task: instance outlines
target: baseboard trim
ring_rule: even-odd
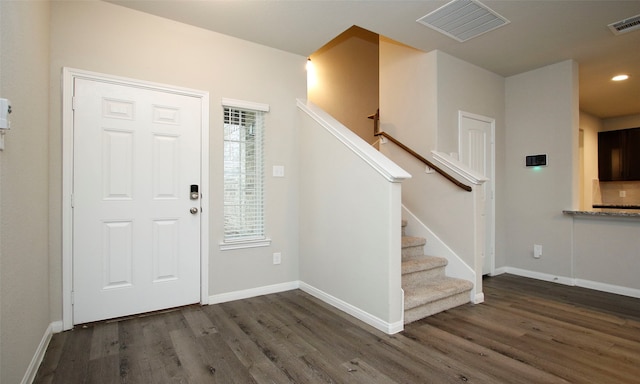
[[[55,333],[59,333],[63,331],[63,323],[61,319],[60,321],[56,321],[51,323],[52,332],[55,334]]]
[[[37,374],[37,372],[42,362],[49,344],[51,340],[53,334],[61,332],[62,328],[62,324],[61,320],[56,322],[53,322],[48,325],[32,359],[22,380],[20,384],[32,384]]]
[[[213,295],[209,297],[209,304],[217,304],[232,301],[250,298],[270,294],[282,292],[297,289],[299,288],[299,281],[292,281],[289,282],[254,288],[250,289],[218,294]]]
[[[601,291],[616,294],[637,298],[640,298],[640,289],[636,289],[632,288],[619,286],[598,282],[580,279],[575,279],[575,285],[581,287]]]
[[[394,334],[402,331],[404,328],[403,320],[392,323],[387,322],[367,312],[331,295],[304,282],[300,282],[299,289],[346,313],[371,326],[387,334]]]
[[[499,275],[505,273],[546,281],[572,286],[576,286],[614,294],[622,295],[636,298],[640,298],[640,289],[620,286],[594,281],[554,275],[511,267],[502,267],[496,269],[493,276]]]
[[[340,310],[387,334],[394,334],[404,330],[404,326],[403,319],[394,323],[388,323],[348,303],[310,285],[300,281],[292,281],[290,282],[272,285],[237,291],[213,295],[209,297],[209,303],[210,305],[249,298],[292,290],[299,289]]]
[[[517,268],[511,267],[504,267],[498,269],[501,271],[499,274],[497,268],[494,275],[505,273],[507,273],[519,276],[531,278],[539,280],[557,283],[565,285],[574,286],[575,282],[573,278],[568,277],[549,274]]]

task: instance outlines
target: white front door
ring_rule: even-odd
[[[472,114],[460,111],[459,116],[459,144],[460,160],[472,169],[487,177],[490,180],[482,184],[480,191],[480,201],[483,205],[482,213],[485,223],[483,257],[483,274],[487,274],[492,272],[495,245],[494,228],[494,173],[494,158],[493,135],[495,120],[487,117]]]
[[[200,302],[200,194],[191,196],[192,189],[199,189],[201,182],[201,99],[171,92],[88,79],[76,78],[74,83],[73,116],[73,323],[78,324]]]

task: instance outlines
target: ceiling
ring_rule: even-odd
[[[120,5],[304,56],[308,56],[350,27],[355,25],[426,52],[437,49],[505,77],[517,74],[569,59],[577,60],[580,70],[580,109],[601,118],[640,114],[640,29],[616,37],[606,25],[640,14],[640,0],[485,0],[481,2],[511,22],[507,25],[462,43],[416,22],[416,20],[447,3],[439,0],[407,1],[273,0],[107,0]],[[609,78],[620,73],[628,73],[632,77],[625,82],[613,83]]]

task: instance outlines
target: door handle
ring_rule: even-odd
[[[195,215],[196,214],[198,213],[198,208],[196,207],[191,207],[190,209],[190,213]]]

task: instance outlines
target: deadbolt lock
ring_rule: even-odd
[[[200,197],[198,185],[192,184],[194,185],[190,185],[190,199],[192,200],[196,200]]]

